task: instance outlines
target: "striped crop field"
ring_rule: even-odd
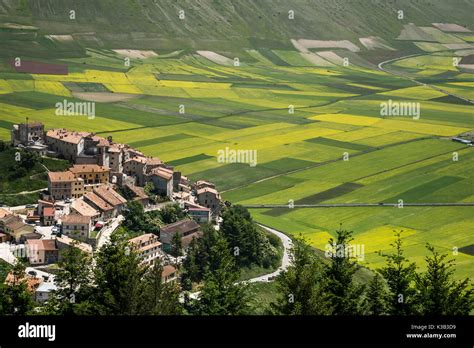
[[[190,51],[166,52],[146,59],[132,60],[129,67],[122,65],[123,57],[109,50],[88,50],[88,57],[63,59],[57,62],[70,65],[69,73],[65,75],[34,74],[14,72],[0,64],[0,139],[8,142],[12,125],[28,119],[43,122],[46,128],[64,127],[70,129],[95,132],[102,136],[112,136],[114,141],[127,143],[150,156],[157,156],[193,180],[204,178],[216,184],[224,199],[236,204],[250,205],[295,203],[314,206],[306,208],[250,208],[255,220],[291,235],[303,235],[314,247],[322,249],[340,225],[354,232],[355,242],[365,246],[366,258],[360,263],[369,268],[381,267],[383,261],[377,252],[389,250],[394,231],[402,231],[408,257],[421,265],[428,241],[445,252],[458,248],[456,277],[472,276],[474,256],[467,251],[473,244],[474,207],[438,207],[428,206],[319,208],[317,204],[372,203],[395,203],[401,200],[407,203],[474,202],[474,148],[450,139],[461,135],[472,136],[474,127],[472,103],[458,97],[473,99],[474,74],[452,64],[454,51],[442,45],[451,40],[458,44],[472,41],[472,35],[454,35],[428,29],[425,34],[436,38],[437,42],[416,42],[421,55],[388,63],[389,68],[421,79],[424,85],[378,70],[361,55],[359,64],[346,67],[338,64],[318,65],[295,48],[247,49],[240,65],[222,64]],[[57,116],[54,106],[65,99],[79,102],[95,97],[95,118],[80,116]],[[256,165],[218,161],[218,152],[227,149],[257,151]],[[387,116],[380,109],[390,101],[392,108]],[[342,50],[336,52],[340,57],[351,54]],[[419,116],[409,113],[419,107]]]

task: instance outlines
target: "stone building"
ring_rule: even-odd
[[[76,177],[71,171],[66,171],[64,172],[48,172],[48,190],[51,198],[55,200],[61,200],[82,197],[85,191],[84,179]]]
[[[45,136],[44,129],[44,125],[40,122],[29,122],[25,123],[18,124],[13,126],[11,133],[11,141],[13,146],[17,146],[21,144],[25,146],[34,143],[40,143],[44,142]]]

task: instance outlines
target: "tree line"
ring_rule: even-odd
[[[368,284],[362,284],[356,281],[354,275],[360,266],[349,253],[341,253],[323,260],[315,254],[310,246],[301,238],[295,239],[291,255],[292,265],[276,279],[280,296],[279,300],[271,304],[270,313],[288,315],[468,315],[474,308],[474,290],[470,279],[454,280],[455,265],[452,259],[447,260],[448,254],[442,254],[429,244],[425,245],[429,253],[425,258],[426,271],[417,272],[415,263],[408,260],[404,253],[401,232],[395,232],[395,242],[391,244],[393,251],[387,254],[379,253],[385,260],[385,265],[377,271]],[[352,239],[352,232],[341,229],[336,232],[336,239],[328,241],[330,245],[342,246],[343,250],[350,246]]]
[[[210,225],[204,226],[202,238],[192,240],[186,259],[180,267],[181,282],[162,282],[162,265],[158,261],[152,266],[143,266],[137,254],[130,249],[126,235],[119,233],[113,234],[110,241],[92,257],[75,247],[67,248],[62,256],[56,277],[58,288],[44,305],[39,306],[33,302],[24,279],[24,264],[18,262],[12,269],[13,280],[0,286],[0,314],[103,315],[242,315],[260,313],[261,305],[255,300],[249,285],[239,281],[242,265],[273,263],[272,244],[256,226],[244,208],[236,206],[223,211],[223,221],[218,231]],[[453,261],[428,244],[429,255],[425,257],[426,270],[420,272],[404,253],[401,233],[396,233],[391,253],[381,254],[386,262],[365,285],[355,276],[360,267],[350,253],[333,253],[331,257],[322,257],[301,237],[295,238],[290,253],[291,265],[276,278],[277,297],[266,309],[265,313],[275,315],[466,315],[473,310],[474,300],[472,283],[469,279],[454,280],[455,265]],[[328,244],[345,250],[352,243],[352,232],[339,228]]]

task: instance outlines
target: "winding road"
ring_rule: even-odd
[[[266,282],[270,281],[288,268],[291,262],[290,261],[289,252],[292,246],[292,242],[290,238],[285,234],[279,231],[274,229],[258,223],[259,226],[266,230],[266,231],[275,235],[280,239],[283,245],[284,251],[283,250],[282,264],[276,271],[256,277],[246,280],[238,282],[244,284],[260,282]],[[188,294],[189,298],[194,299],[199,299],[200,292],[194,292]],[[184,302],[184,296],[185,295],[181,294],[180,299],[181,302]]]
[[[451,93],[436,86],[421,82],[410,76],[403,74],[390,71],[384,68],[384,65],[390,63],[409,58],[414,57],[426,55],[426,53],[419,54],[414,54],[400,57],[387,60],[380,63],[378,65],[379,70],[394,76],[412,81],[414,83],[419,85],[428,87],[432,89],[453,97],[457,98],[469,103],[474,104],[474,101],[459,95]]]
[[[292,242],[290,238],[285,234],[279,231],[261,224],[257,224],[261,227],[266,230],[266,231],[275,235],[281,240],[284,249],[281,266],[274,272],[257,277],[245,281],[243,281],[247,283],[260,282],[264,282],[269,281],[269,278],[273,278],[277,276],[288,268],[290,264],[289,252],[292,246]]]

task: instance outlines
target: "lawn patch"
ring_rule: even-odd
[[[258,50],[262,55],[276,65],[283,66],[290,66],[290,64],[285,61],[278,56],[271,50],[263,48]]]
[[[203,153],[198,155],[187,157],[181,158],[176,160],[170,161],[167,163],[173,166],[178,166],[203,160],[210,158],[212,158],[212,156],[207,155]]]
[[[356,183],[345,183],[330,189],[308,196],[298,200],[294,201],[294,204],[318,204],[336,197],[344,195],[353,191],[363,186],[363,185]],[[292,210],[288,208],[273,208],[263,213],[263,214],[276,217],[291,212]]]
[[[240,186],[244,186],[262,179],[293,170],[300,169],[307,167],[314,163],[314,162],[291,158],[284,158],[262,164],[258,164],[254,167],[250,167],[249,164],[237,163],[223,165],[223,166],[200,172],[194,173],[189,177],[193,180],[198,180],[203,178],[207,178],[210,181],[215,183],[219,190],[226,190]]]
[[[61,101],[62,97],[57,96],[49,94],[36,92],[13,92],[15,93],[4,94],[0,94],[0,102],[22,107],[37,109],[54,108],[56,103]]]
[[[0,120],[0,128],[4,128],[9,130],[9,132],[12,128],[14,124],[14,123],[8,121],[2,120]]]
[[[109,90],[101,83],[78,82],[64,82],[63,85],[68,88],[71,92],[109,92]]]
[[[359,144],[348,142],[340,141],[338,140],[321,137],[317,137],[315,138],[309,139],[305,140],[305,141],[317,144],[327,145],[330,146],[337,147],[345,149],[349,149],[359,151],[366,151],[371,150],[374,148],[373,147],[361,144]]]
[[[422,184],[415,187],[390,198],[384,201],[389,202],[395,202],[402,198],[404,202],[417,202],[424,197],[433,193],[433,192],[446,187],[459,181],[464,180],[464,178],[452,176],[444,176]]]
[[[132,147],[136,147],[138,148],[161,143],[168,142],[190,138],[193,138],[193,136],[186,134],[178,133],[180,134],[175,134],[167,136],[160,137],[149,139],[142,140],[128,143]]]

